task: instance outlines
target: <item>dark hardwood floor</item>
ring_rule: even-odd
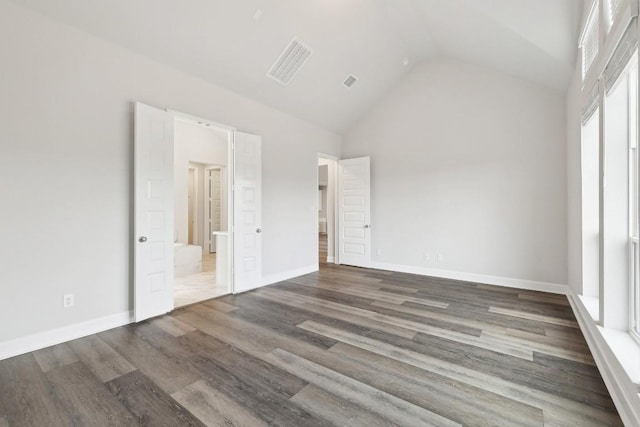
[[[621,422],[567,302],[563,296],[327,264],[321,271],[237,296],[229,296],[180,309],[166,316],[105,332],[0,362],[0,426],[125,425],[173,426],[181,425],[248,426],[274,425],[411,426],[621,426]]]

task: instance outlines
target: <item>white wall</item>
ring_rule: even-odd
[[[0,0],[0,26],[5,37],[0,37],[0,197],[0,289],[0,342],[130,310],[132,306],[132,187],[133,101],[139,101],[205,118],[263,136],[263,246],[265,279],[317,264],[317,151],[339,155],[341,142],[340,136],[110,44],[9,3]],[[66,310],[62,308],[62,295],[74,292],[76,307]],[[40,243],[34,251],[33,241]]]
[[[567,125],[567,173],[567,209],[568,285],[578,294],[582,293],[582,274],[583,270],[582,259],[582,205],[581,130],[581,67],[577,66],[566,97]]]
[[[343,158],[371,155],[372,185],[372,238],[374,263],[430,268],[448,271],[565,284],[567,280],[566,171],[566,113],[563,95],[494,71],[452,60],[443,59],[420,65],[356,126],[345,135],[343,143]],[[424,252],[430,252],[430,261],[424,261]],[[443,254],[443,261],[438,263],[437,254]],[[375,256],[376,249],[382,250],[382,256]]]
[[[188,170],[191,163],[198,163],[197,170],[197,188],[199,204],[196,208],[199,221],[194,228],[194,238],[197,244],[203,245],[202,219],[204,212],[203,206],[204,186],[204,165],[213,165],[226,166],[228,162],[228,133],[176,120],[175,124],[174,135],[174,234],[180,243],[187,243],[188,237]]]

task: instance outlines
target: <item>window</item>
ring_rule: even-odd
[[[640,192],[639,69],[638,48],[640,41],[640,29],[635,14],[637,6],[629,0],[590,0],[590,8],[580,39],[582,66],[582,142],[581,146],[582,198],[582,284],[581,303],[599,326],[598,330],[632,382],[639,382],[637,361],[640,357]],[[610,36],[607,44],[602,43],[615,24],[615,38]]]
[[[638,104],[638,69],[637,46],[625,41],[630,33],[623,38],[604,71],[602,80],[605,87],[603,135],[602,147],[603,153],[602,162],[601,225],[601,247],[602,255],[600,269],[601,282],[600,307],[600,322],[603,327],[618,330],[637,331],[638,282],[640,278],[640,249],[638,241],[639,224],[638,215]]]
[[[582,298],[585,305],[593,318],[597,320],[599,316],[600,226],[600,173],[600,116],[597,101],[597,89],[592,104],[596,104],[595,111],[591,106],[583,111],[582,144],[581,154],[582,172],[582,254],[583,259]]]
[[[630,288],[629,293],[631,302],[630,313],[631,321],[630,330],[635,337],[640,340],[640,235],[639,188],[638,135],[638,71],[636,54],[632,60],[634,64],[628,74],[629,84],[629,196],[629,232],[630,264]]]
[[[616,51],[609,66],[605,69],[604,76],[607,87],[605,123],[605,198],[603,207],[605,214],[605,254],[604,299],[605,313],[609,319],[613,319],[613,325],[621,329],[625,326],[615,320],[619,313],[628,311],[627,323],[631,334],[640,339],[640,219],[638,131],[638,59],[637,48],[633,50],[625,49],[626,44],[621,42],[622,49]],[[624,230],[626,237],[627,256],[625,260],[619,250]],[[618,287],[623,277],[628,285],[624,288]],[[626,271],[620,268],[627,265]]]
[[[631,273],[631,288],[630,292],[631,298],[631,319],[630,332],[640,343],[640,295],[639,264],[638,260],[640,254],[638,240],[638,236],[630,237],[631,242],[630,249],[632,262]]]
[[[581,39],[580,46],[582,53],[582,78],[584,79],[590,67],[593,63],[598,54],[599,46],[599,2],[595,0],[589,14]]]

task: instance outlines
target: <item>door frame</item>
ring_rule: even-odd
[[[334,249],[334,264],[338,265],[340,264],[339,255],[339,222],[338,201],[339,203],[338,194],[338,180],[339,166],[338,161],[342,159],[336,156],[320,152],[317,152],[316,161],[316,194],[319,188],[318,163],[319,159],[324,159],[333,161],[335,164],[333,176],[334,187],[334,195],[333,199],[334,211],[333,243]],[[319,213],[316,208],[316,231],[315,235],[316,249],[318,249],[319,245],[317,228],[317,224],[319,224]]]
[[[228,278],[229,284],[228,286],[229,294],[235,294],[235,286],[233,272],[234,251],[232,233],[231,229],[233,225],[233,200],[234,196],[233,185],[233,177],[234,172],[233,168],[234,154],[234,132],[237,131],[237,128],[199,117],[169,109],[165,110],[172,115],[174,121],[178,120],[195,121],[227,132],[228,136],[227,143],[227,164],[226,168],[228,176],[225,190],[227,198],[227,217],[228,221],[227,225],[229,236],[227,246],[228,251],[227,264]],[[173,261],[173,252],[172,254],[172,263]],[[174,147],[175,145],[175,137],[174,139]]]

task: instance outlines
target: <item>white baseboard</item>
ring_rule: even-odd
[[[51,346],[108,330],[114,328],[126,325],[134,321],[133,312],[127,311],[63,327],[18,338],[0,343],[0,360],[42,349]],[[305,267],[285,272],[264,277],[261,285],[239,291],[238,293],[246,292],[260,287],[279,282],[318,271],[318,264],[313,264]]]
[[[18,338],[0,343],[0,360],[37,350],[131,323],[133,319],[132,312],[123,312],[55,329]],[[433,269],[384,263],[373,263],[372,267],[383,270],[400,272],[495,285],[564,294],[568,292],[568,287],[564,285],[467,273],[454,272],[445,270]],[[261,285],[239,291],[240,293],[318,271],[318,264],[308,265],[308,266],[264,277]]]
[[[637,387],[631,380],[608,344],[586,308],[580,299],[571,291],[568,295],[568,299],[594,359],[617,409],[623,421],[626,426],[640,426],[640,400]]]
[[[522,279],[507,278],[503,277],[445,270],[402,265],[389,263],[373,262],[371,267],[378,269],[441,278],[493,285],[529,290],[546,292],[558,294],[567,294],[569,291],[568,285],[545,282],[534,281]]]
[[[335,263],[335,257],[331,256],[327,256],[326,262],[329,263]]]
[[[83,337],[128,324],[133,321],[133,317],[132,312],[127,311],[59,328],[26,336],[7,341],[0,343],[0,360],[2,360],[19,355]]]

